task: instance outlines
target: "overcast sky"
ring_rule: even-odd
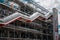
[[[36,0],[34,1],[46,8],[49,9],[56,7],[58,7],[60,4],[60,0]]]

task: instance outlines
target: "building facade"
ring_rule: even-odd
[[[6,3],[4,2],[6,4],[0,3],[0,18],[1,20],[0,20],[0,40],[53,40],[54,35],[53,35],[53,15],[51,15],[51,16],[49,15],[49,17],[47,17],[48,19],[46,19],[46,17],[44,16],[45,14],[43,14],[44,13],[39,11],[39,16],[38,17],[35,17],[35,18],[33,17],[32,18],[35,19],[33,20],[31,19],[31,20],[28,20],[29,18],[28,17],[29,17],[34,14],[33,13],[38,12],[38,11],[33,8],[29,6],[27,4],[25,4],[16,0],[13,0],[13,1],[11,0],[9,1],[9,3],[8,3],[8,1]],[[12,3],[12,4],[9,4],[9,3]],[[24,16],[21,16],[23,14]],[[18,16],[17,14],[19,14]],[[35,14],[34,16],[36,16]],[[18,5],[20,5],[18,6]],[[17,13],[17,12],[19,12]],[[12,1],[12,2],[11,2]],[[14,2],[15,2],[15,3]],[[17,6],[16,6],[17,5]],[[20,14],[21,13],[21,14]],[[27,17],[28,16],[28,17]],[[25,18],[24,18],[25,17]],[[27,18],[26,17],[27,17]]]

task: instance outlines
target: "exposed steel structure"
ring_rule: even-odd
[[[27,4],[22,1],[18,0],[7,0],[3,2],[0,2],[0,39],[3,40],[53,40],[53,17],[52,12],[50,12],[46,9],[35,2],[33,1],[32,0],[27,3]],[[32,7],[31,7],[30,3],[31,4],[35,6],[36,6],[36,8]],[[36,9],[38,8],[41,10]]]

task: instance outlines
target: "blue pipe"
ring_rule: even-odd
[[[0,0],[1,3],[4,3],[6,1],[4,0]]]

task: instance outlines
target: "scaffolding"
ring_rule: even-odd
[[[22,21],[15,21],[15,22],[13,22],[3,28],[0,28],[0,37],[1,39],[6,39],[6,40],[28,40],[29,39],[29,40],[53,40],[53,30],[52,30],[53,28],[52,27],[53,25],[51,23],[46,23],[46,22],[39,21],[39,23],[40,25],[35,25],[38,24],[39,24],[34,22],[33,23],[26,23],[26,22],[22,22]],[[41,26],[40,26],[41,25]]]

